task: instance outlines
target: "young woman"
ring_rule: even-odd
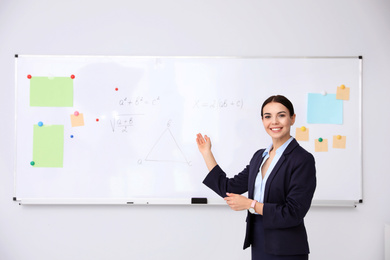
[[[244,170],[232,178],[228,178],[216,161],[211,150],[211,139],[206,135],[198,134],[196,139],[198,147],[205,161],[209,172],[203,183],[225,199],[226,203],[234,210],[248,210],[246,234],[244,245],[244,249],[251,246],[252,260],[308,260],[309,249],[306,231],[303,220],[310,207],[312,199],[316,186],[316,174],[314,157],[299,145],[295,139],[290,136],[290,129],[295,121],[295,117],[293,105],[286,97],[278,95],[269,97],[263,104],[261,110],[262,121],[265,129],[272,139],[272,144],[266,149],[257,150]],[[248,198],[240,195],[248,191]]]

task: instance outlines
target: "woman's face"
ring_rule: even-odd
[[[280,103],[275,102],[271,102],[264,106],[263,111],[263,116],[262,121],[265,129],[267,133],[271,136],[274,141],[279,141],[286,142],[290,137],[290,127],[294,124],[295,120],[295,114],[291,116],[290,115],[289,111],[285,106]]]

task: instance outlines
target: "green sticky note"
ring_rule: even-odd
[[[37,107],[73,107],[73,79],[69,77],[32,77],[30,80],[30,106]]]
[[[44,125],[42,126],[34,125],[33,132],[33,155],[34,167],[63,167],[63,161],[64,139],[64,125]]]

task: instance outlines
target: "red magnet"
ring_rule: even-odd
[[[75,116],[78,116],[79,114],[78,110],[77,112],[76,110],[74,113]]]
[[[30,79],[33,77],[31,75],[27,75],[27,78]]]
[[[118,88],[115,88],[115,91],[118,91]]]
[[[99,122],[99,119],[97,117],[96,122]]]
[[[72,74],[70,77],[72,78],[70,79],[74,79],[75,77],[76,76]]]

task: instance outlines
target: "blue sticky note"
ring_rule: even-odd
[[[316,124],[343,124],[343,101],[336,98],[336,94],[330,94],[324,95],[316,93],[309,93],[308,96],[307,119],[307,123]]]

